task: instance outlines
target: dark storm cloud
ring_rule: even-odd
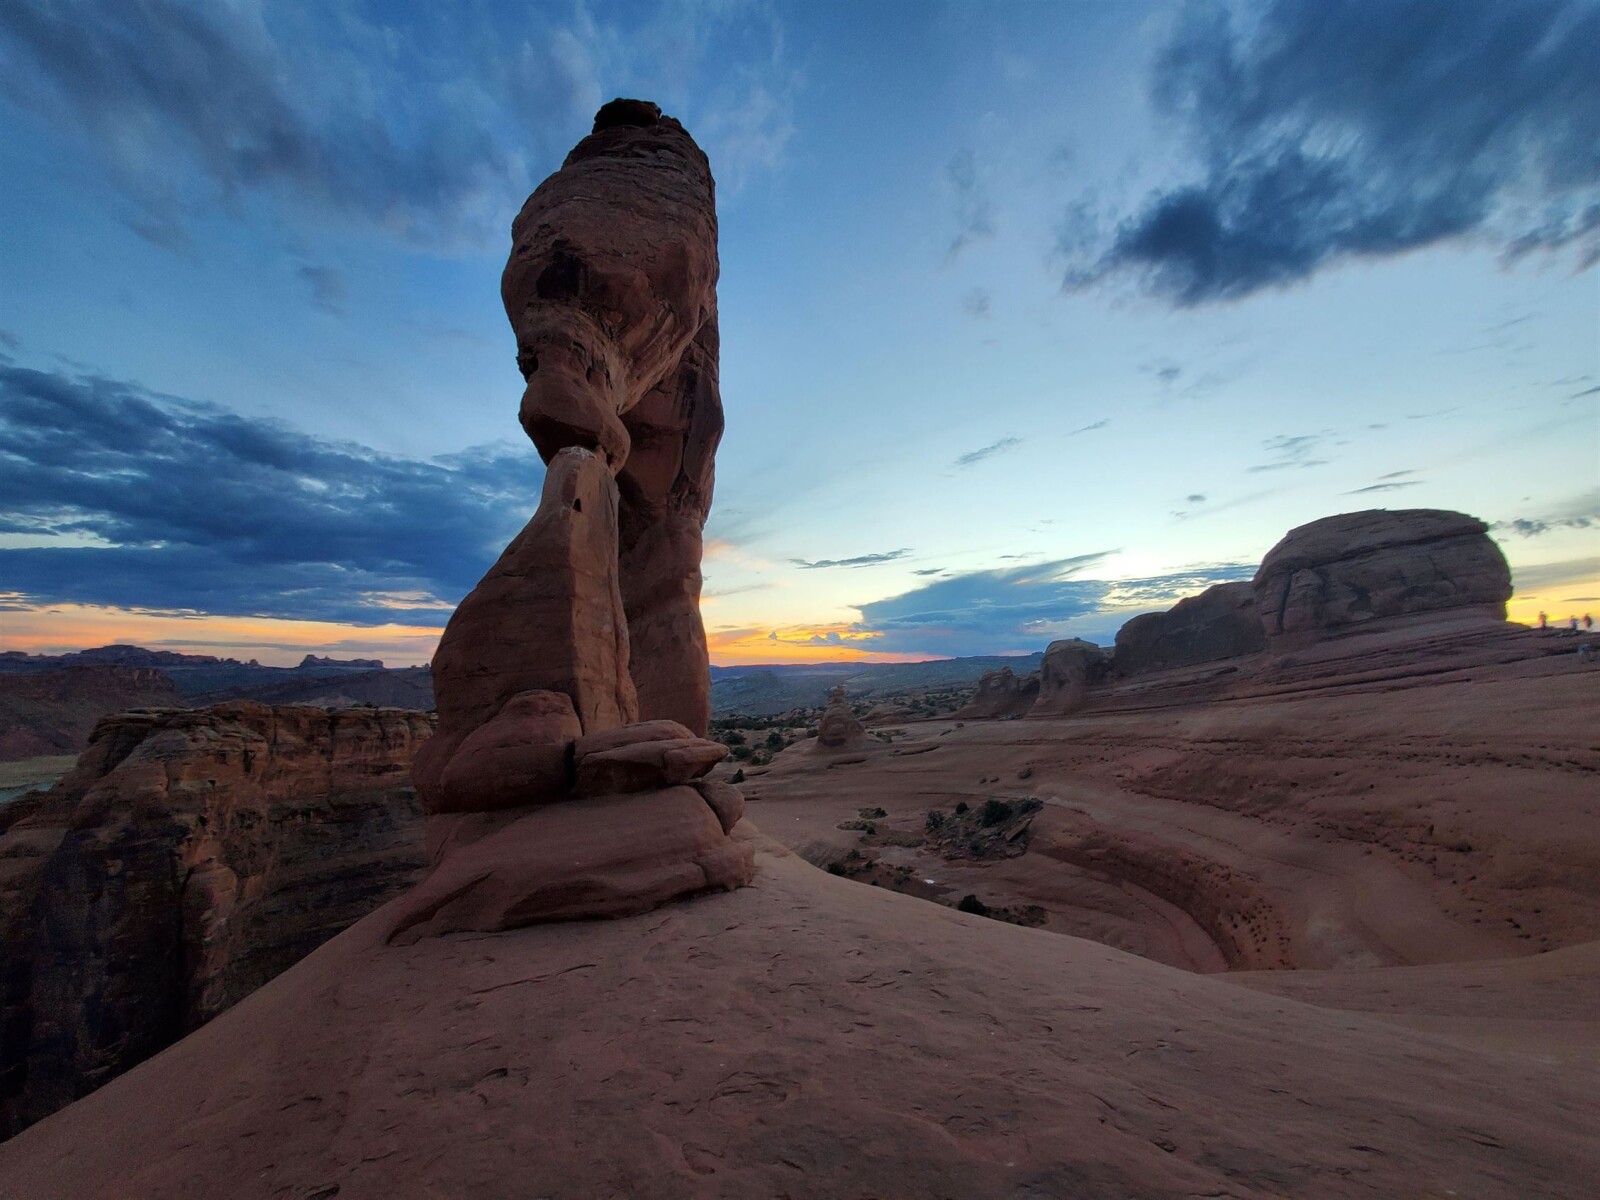
[[[895,551],[875,553],[839,560],[825,560],[811,561],[795,558],[788,561],[803,569],[857,568],[878,565],[904,558],[911,553],[911,549],[899,549]]]
[[[985,188],[979,178],[972,149],[963,149],[956,154],[946,168],[946,178],[955,193],[957,231],[947,248],[946,263],[953,262],[964,249],[976,242],[992,237],[994,233],[992,206]]]
[[[1129,275],[1180,307],[1226,300],[1299,281],[1340,260],[1398,254],[1451,239],[1471,238],[1498,247],[1507,258],[1572,246],[1580,270],[1600,258],[1600,6],[1589,0],[1268,0],[1231,8],[1219,2],[1188,4],[1156,63],[1152,103],[1182,127],[1201,167],[1197,180],[1152,195],[1103,240],[1076,221],[1059,247],[1073,264],[1064,280],[1069,290],[1117,275]]]
[[[1021,444],[1022,439],[1014,436],[1008,436],[979,449],[962,454],[952,464],[958,468],[970,467]]]
[[[969,655],[1043,648],[1052,637],[1052,625],[1105,612],[1107,638],[1127,617],[1129,607],[1164,608],[1215,583],[1252,577],[1255,564],[1208,564],[1163,576],[1112,582],[1079,577],[1101,565],[1116,551],[1106,551],[1017,567],[964,573],[929,583],[895,597],[858,606],[863,618],[852,630],[879,634],[872,644],[875,650],[939,652]]]
[[[386,457],[358,445],[319,440],[282,424],[153,393],[116,381],[0,366],[0,504],[8,532],[63,539],[63,545],[0,550],[0,579],[33,602],[78,602],[154,608],[190,608],[212,613],[373,622],[427,618],[436,621],[472,586],[537,502],[540,468],[530,452],[509,447],[485,448],[425,461]]]

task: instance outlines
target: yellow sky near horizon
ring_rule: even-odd
[[[293,666],[309,653],[381,658],[389,667],[427,664],[435,649],[443,627],[392,623],[376,626],[261,617],[240,617],[69,604],[34,607],[0,595],[11,602],[0,608],[0,649],[55,654],[119,643],[189,653],[257,660],[266,665]],[[881,635],[841,622],[771,626],[707,625],[707,640],[715,666],[843,661],[915,662],[940,656],[926,653],[887,652],[876,647]],[[1600,564],[1583,564],[1577,572],[1546,579],[1530,571],[1530,586],[1519,589],[1508,605],[1508,619],[1526,625],[1535,625],[1542,610],[1555,626],[1590,612],[1600,619]],[[1034,650],[1044,650],[1048,636]]]

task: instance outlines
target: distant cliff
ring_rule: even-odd
[[[434,728],[430,716],[393,709],[326,710],[236,702],[207,709],[123,714],[102,721],[74,771],[52,790],[0,807],[0,1133],[10,1135],[135,1065],[236,1002],[414,881],[423,867],[421,815],[410,782],[410,761]]]
[[[183,701],[171,678],[158,668],[113,665],[74,665],[62,669],[23,673],[0,673],[0,762],[43,756],[75,753],[83,747],[96,722],[108,714],[138,708],[179,706]]]

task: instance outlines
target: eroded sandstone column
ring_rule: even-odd
[[[496,929],[541,920],[636,913],[683,893],[747,883],[753,871],[751,850],[727,836],[743,810],[738,790],[704,778],[726,750],[704,738],[709,718],[709,661],[699,607],[702,529],[711,504],[714,453],[723,429],[717,367],[716,281],[718,272],[714,186],[706,158],[680,125],[647,101],[616,100],[600,109],[593,132],[530,197],[516,219],[502,290],[526,383],[518,419],[548,467],[538,511],[449,621],[433,666],[440,732],[418,757],[413,774],[430,817],[428,839],[436,870],[410,897],[390,936],[403,939],[460,929]]]

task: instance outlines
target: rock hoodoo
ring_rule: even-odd
[[[985,719],[1024,716],[1033,706],[1040,693],[1040,672],[1030,672],[1018,677],[1010,667],[1003,667],[996,670],[987,671],[981,676],[972,700],[954,715],[966,719]]]
[[[1276,651],[1297,648],[1357,625],[1380,619],[1450,611],[1504,621],[1512,589],[1509,568],[1483,522],[1464,514],[1441,510],[1372,510],[1328,517],[1291,530],[1264,558],[1252,584],[1263,631]]]
[[[414,753],[432,733],[432,720],[424,713],[389,709],[327,710],[234,702],[207,709],[133,712],[103,719],[72,773],[48,793],[27,796],[0,808],[0,1134],[15,1133],[128,1069],[219,1014],[418,879],[423,868],[422,815],[407,772]]]
[[[714,454],[723,426],[717,371],[716,283],[718,271],[714,186],[706,158],[680,124],[646,101],[616,100],[600,109],[592,132],[529,198],[513,225],[513,248],[501,285],[526,383],[519,420],[548,467],[538,511],[449,621],[432,667],[440,731],[415,764],[416,782],[428,812],[433,873],[408,899],[391,935],[400,940],[458,929],[496,929],[546,920],[640,912],[680,894],[749,882],[753,853],[727,835],[742,806],[702,778],[726,751],[704,737],[709,719],[709,659],[698,609],[702,528],[711,503]]]
[[[1090,688],[1106,679],[1110,674],[1112,655],[1107,649],[1081,639],[1066,639],[1053,642],[1047,647],[1041,666],[1038,697],[1029,714],[1035,716],[1061,716],[1077,711],[1087,703]]]
[[[828,704],[819,722],[816,749],[827,751],[833,751],[853,748],[862,744],[866,737],[865,725],[855,716],[848,700],[845,687],[841,684],[831,690]]]
[[[1248,581],[1216,584],[1198,595],[1181,600],[1171,610],[1134,617],[1122,626],[1115,637],[1114,672],[1120,677],[1235,658],[1263,651],[1268,646],[1256,605],[1254,586]]]

